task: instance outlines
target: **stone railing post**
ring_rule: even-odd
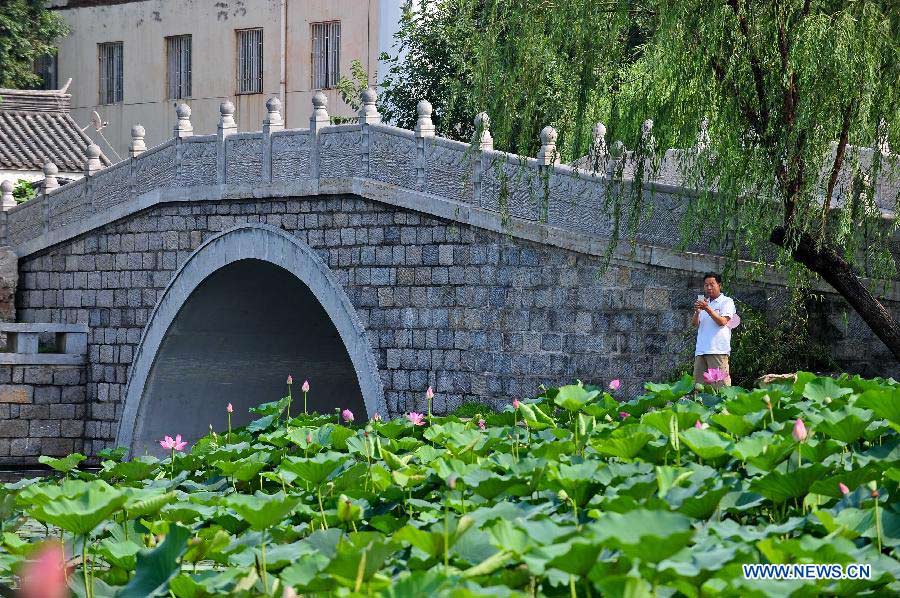
[[[319,139],[322,128],[330,124],[330,119],[327,110],[327,97],[321,91],[317,91],[312,98],[313,110],[310,120],[310,140],[311,144],[310,163],[310,177],[318,189],[319,182],[320,160],[320,146]]]
[[[181,177],[181,167],[183,151],[183,139],[193,136],[193,127],[190,120],[191,112],[191,108],[186,104],[177,104],[176,111],[177,121],[174,128],[175,146],[175,165],[176,181]]]
[[[886,119],[880,119],[877,131],[877,148],[882,156],[888,156],[891,152],[888,139],[888,125]]]
[[[423,189],[425,184],[426,156],[425,146],[426,138],[433,138],[435,135],[435,127],[432,121],[433,106],[427,100],[423,99],[418,102],[417,107],[417,113],[418,117],[415,129],[416,148],[417,148],[416,164],[417,180],[416,185],[419,190]]]
[[[362,91],[361,96],[362,103],[358,115],[359,123],[361,127],[361,147],[362,175],[368,177],[369,175],[369,167],[370,145],[369,141],[371,124],[379,124],[381,121],[381,116],[377,109],[376,103],[377,97],[375,90],[370,87]]]
[[[604,172],[609,153],[605,137],[607,132],[605,124],[601,122],[597,122],[592,129],[592,142],[590,147],[588,156],[589,162],[589,169],[594,172]]]
[[[698,154],[706,151],[709,147],[711,142],[708,130],[709,122],[709,118],[705,117],[700,121],[700,128],[697,136],[696,151]]]
[[[85,197],[90,199],[95,214],[97,210],[92,192],[92,177],[103,168],[99,158],[101,152],[98,145],[91,143],[85,147],[84,158],[84,166],[83,170],[84,176],[84,189]]]
[[[273,97],[266,101],[267,115],[263,121],[262,134],[263,132],[262,147],[263,154],[262,157],[262,180],[266,182],[271,182],[272,178],[272,144],[271,133],[284,129],[284,124],[281,114],[281,102],[277,97]]]
[[[0,246],[4,246],[8,244],[8,211],[17,205],[13,195],[14,184],[8,180],[3,180],[0,184]]]
[[[58,169],[52,161],[46,160],[43,166],[44,179],[42,185],[42,192],[41,196],[43,216],[43,233],[48,233],[50,229],[50,207],[48,194],[60,186],[56,177],[58,173]]]
[[[545,167],[551,166],[560,163],[560,158],[557,149],[556,143],[558,136],[556,129],[551,126],[546,126],[540,131],[541,147],[538,153],[537,158],[540,166]]]
[[[489,115],[485,112],[480,112],[475,116],[474,121],[475,129],[478,140],[479,153],[474,162],[473,173],[473,201],[475,205],[481,206],[482,184],[483,173],[490,167],[490,160],[484,151],[493,149],[493,141],[490,131],[490,120]]]
[[[227,137],[237,132],[237,127],[234,117],[235,108],[233,103],[226,101],[220,104],[220,117],[217,129],[217,184],[224,184],[227,179],[227,174],[226,170],[227,162],[226,148]]]
[[[636,158],[642,162],[636,165],[635,177],[640,173],[644,180],[650,181],[655,175],[653,165],[654,155],[657,148],[657,143],[652,131],[654,123],[652,119],[647,119],[642,123],[639,147]]]
[[[131,135],[132,139],[129,148],[130,157],[135,158],[145,151],[146,151],[145,136],[145,130],[143,126],[139,124],[136,125],[131,128]]]

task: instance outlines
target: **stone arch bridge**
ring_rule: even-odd
[[[635,248],[616,249],[610,268],[602,269],[612,223],[605,213],[606,177],[555,163],[555,131],[545,128],[537,159],[494,152],[485,117],[480,142],[472,146],[434,136],[430,104],[421,101],[415,132],[381,124],[372,91],[366,93],[357,124],[331,125],[323,95],[315,97],[309,129],[283,130],[278,100],[270,100],[261,132],[237,133],[231,103],[223,103],[217,135],[192,135],[189,107],[181,105],[172,140],[145,150],[141,126],[134,127],[131,158],[102,169],[91,146],[86,150],[84,179],[58,187],[53,164],[45,165],[44,191],[35,199],[10,209],[7,184],[0,233],[6,246],[3,281],[15,288],[15,323],[1,324],[9,344],[0,375],[0,460],[13,464],[31,463],[39,453],[95,452],[117,443],[143,453],[162,435],[180,433],[189,438],[224,426],[226,403],[234,403],[236,416],[253,404],[283,396],[286,376],[311,380],[311,406],[323,412],[349,406],[359,417],[423,409],[426,387],[435,387],[435,411],[450,410],[465,401],[505,402],[537,392],[539,385],[580,379],[602,384],[619,377],[630,392],[644,380],[669,374],[691,333],[686,328],[701,273],[721,265],[715,256],[675,251],[679,190],[674,176],[653,181],[655,211],[643,221]],[[879,362],[866,328],[852,318],[848,328],[835,324],[834,346],[852,368]],[[732,287],[729,291],[761,306],[779,289],[776,284]],[[836,308],[824,314],[836,323]]]

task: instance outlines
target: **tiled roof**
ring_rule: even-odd
[[[50,159],[61,172],[81,172],[84,167],[84,150],[92,141],[78,126],[68,113],[70,95],[57,91],[29,91],[0,89],[0,151],[0,169],[40,171],[45,160]],[[100,160],[104,166],[111,165],[109,159],[101,153]]]

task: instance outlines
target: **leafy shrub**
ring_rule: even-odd
[[[487,404],[478,402],[465,402],[449,414],[461,418],[471,418],[479,414],[483,416],[496,413],[496,410],[491,406]]]
[[[900,384],[845,376],[835,379],[800,372],[795,383],[747,391],[735,388],[694,396],[689,376],[673,384],[646,384],[647,393],[621,404],[601,389],[576,385],[548,389],[543,395],[487,417],[485,429],[454,416],[434,417],[416,426],[411,417],[350,427],[337,423],[334,416],[302,416],[284,420],[288,398],[252,409],[260,418],[241,429],[199,438],[188,453],[178,452],[180,437],[164,441],[170,452],[162,459],[146,455],[126,462],[121,451],[106,451],[99,472],[79,471],[82,455],[42,460],[65,476],[65,480],[23,480],[0,488],[3,532],[0,536],[0,576],[10,581],[37,539],[22,522],[36,521],[85,551],[86,560],[68,581],[78,595],[109,595],[234,596],[280,595],[288,585],[300,594],[415,596],[609,595],[666,596],[898,595],[900,502],[896,499],[900,477]],[[742,563],[868,563],[872,578],[754,582],[743,579]]]
[[[25,179],[19,179],[13,189],[13,197],[17,203],[22,203],[31,200],[37,195],[37,191],[33,183]]]

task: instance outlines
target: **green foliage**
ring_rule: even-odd
[[[899,222],[882,220],[882,209],[898,212],[900,159],[869,150],[885,139],[897,148],[900,128],[881,125],[900,122],[900,13],[890,1],[730,1],[711,4],[703,0],[674,1],[574,0],[565,3],[522,0],[425,0],[421,10],[406,13],[400,32],[401,55],[393,58],[385,93],[389,119],[411,129],[417,100],[427,97],[435,106],[438,133],[462,140],[473,139],[472,116],[484,109],[489,115],[496,149],[534,156],[541,127],[552,124],[559,132],[558,149],[564,162],[586,155],[594,121],[606,122],[608,144],[621,141],[632,154],[611,160],[610,192],[604,208],[612,218],[610,253],[622,237],[634,238],[641,220],[651,212],[644,206],[645,196],[654,192],[644,181],[658,169],[664,150],[684,147],[682,154],[670,155],[684,179],[684,207],[677,212],[684,245],[706,238],[709,252],[727,256],[732,264],[741,259],[776,265],[795,279],[821,276],[834,285],[899,359],[898,328],[866,293],[853,291],[856,276],[890,279],[896,276],[896,262],[889,249]],[[703,151],[696,151],[701,122],[708,121],[708,138]],[[641,123],[651,117],[654,123],[652,139],[641,139]],[[881,191],[877,202],[872,188],[875,181]]]
[[[717,396],[690,397],[690,377],[671,384],[647,384],[645,394],[620,404],[598,389],[577,384],[553,389],[522,403],[514,426],[511,406],[490,418],[487,429],[453,415],[429,417],[426,426],[415,426],[405,418],[338,429],[329,417],[310,415],[272,422],[280,401],[256,409],[268,423],[234,430],[228,444],[222,436],[207,436],[192,444],[192,453],[160,461],[145,456],[126,478],[119,469],[135,461],[106,460],[100,473],[78,472],[82,480],[29,480],[3,485],[5,533],[0,536],[0,579],[8,580],[42,537],[29,536],[21,525],[27,516],[90,540],[83,569],[68,578],[76,596],[281,596],[287,587],[301,594],[416,596],[423,595],[650,595],[754,595],[741,574],[741,563],[864,562],[872,566],[872,580],[773,581],[761,595],[895,595],[900,571],[900,514],[896,498],[900,476],[900,387],[896,382],[845,376],[835,379],[799,372],[797,382],[749,391],[733,388]],[[223,478],[221,464],[255,456],[265,468],[249,479]],[[795,419],[804,419],[810,436],[801,444],[791,437]],[[65,472],[80,456],[58,460]],[[120,475],[117,489],[100,479]]]
[[[350,62],[351,77],[349,78],[342,76],[337,86],[341,98],[355,113],[358,112],[362,104],[361,93],[369,87],[369,76],[359,60],[355,59]],[[332,116],[331,120],[333,124],[344,124],[356,121],[356,117],[346,117]]]
[[[28,88],[40,84],[40,78],[32,73],[35,59],[57,52],[53,42],[58,38],[67,34],[68,28],[58,13],[46,9],[47,0],[6,0],[0,4],[0,87],[11,88]]]
[[[19,179],[16,183],[13,189],[13,197],[17,203],[23,203],[32,199],[37,196],[37,190],[32,182],[25,179]]]
[[[476,402],[465,402],[449,414],[461,418],[472,418],[479,414],[483,416],[496,413],[496,410],[491,406],[484,403]]]

